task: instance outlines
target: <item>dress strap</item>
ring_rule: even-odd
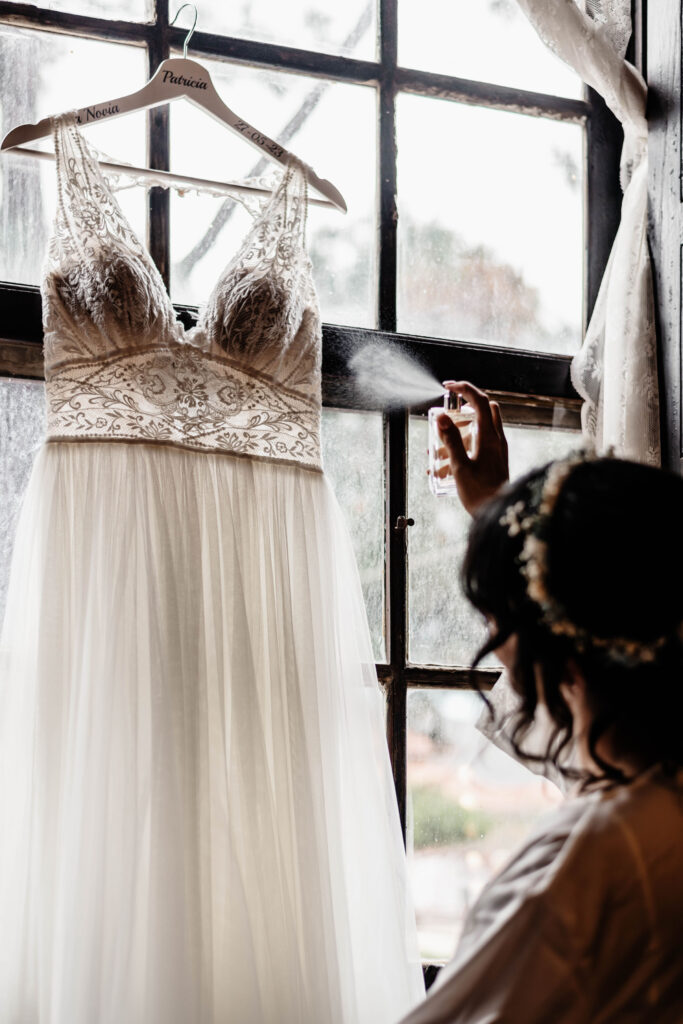
[[[317,304],[305,239],[308,187],[304,164],[292,157],[271,197],[265,202],[240,247],[225,268],[204,310],[199,326],[214,344],[260,369],[272,364],[276,352],[285,353],[301,327],[305,311],[317,313]],[[308,329],[314,334],[317,327],[311,322]]]
[[[291,155],[270,197],[240,197],[238,201],[245,207],[254,219],[252,226],[225,268],[224,276],[236,265],[246,260],[252,270],[256,270],[258,259],[262,260],[265,267],[270,265],[274,251],[280,247],[287,258],[305,250],[305,233],[307,218],[308,185],[304,164]],[[244,179],[245,183],[251,179]]]
[[[306,171],[306,165],[296,157],[290,155],[288,163],[284,171],[281,181],[269,203],[263,213],[271,216],[281,214],[282,218],[282,233],[299,239],[305,245],[305,231],[307,220],[308,192],[308,181]]]
[[[68,112],[51,119],[57,171],[57,206],[53,244],[50,248],[50,258],[55,259],[72,256],[80,256],[104,247],[120,248],[121,243],[147,265],[149,261],[146,252],[125,217],[100,167],[95,153],[82,136],[77,126],[74,112]]]
[[[146,340],[175,338],[178,331],[174,310],[157,269],[127,221],[102,172],[95,153],[81,136],[73,112],[52,119],[57,175],[57,206],[42,285],[46,367],[54,370],[58,364],[88,355],[94,357],[125,350]]]

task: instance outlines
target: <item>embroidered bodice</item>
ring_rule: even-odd
[[[178,320],[157,268],[127,222],[96,159],[76,126],[73,113],[54,119],[53,128],[57,163],[58,207],[43,285],[43,306],[46,387],[48,402],[48,440],[103,440],[163,443],[196,450],[264,458],[320,469],[320,383],[321,337],[320,319],[305,242],[306,178],[301,166],[291,161],[274,193],[255,220],[242,245],[223,271],[194,328],[186,330]]]

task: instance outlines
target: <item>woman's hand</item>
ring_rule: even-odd
[[[444,387],[461,396],[474,409],[477,428],[475,445],[471,457],[467,453],[459,430],[446,414],[439,417],[437,422],[445,450],[443,455],[448,457],[460,500],[467,511],[473,514],[480,505],[495,494],[509,478],[507,441],[504,434],[499,404],[490,400],[486,394],[467,382],[445,381]]]

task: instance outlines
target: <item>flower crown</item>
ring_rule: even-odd
[[[551,593],[548,586],[548,544],[546,539],[551,518],[563,486],[577,465],[595,460],[599,457],[591,450],[580,450],[561,460],[551,463],[545,475],[531,485],[531,500],[527,503],[521,500],[509,505],[499,520],[500,525],[506,527],[509,536],[525,535],[520,556],[520,571],[525,578],[527,595],[541,610],[541,620],[554,635],[569,637],[580,652],[597,647],[614,660],[628,666],[634,666],[655,661],[660,648],[666,643],[667,637],[663,636],[651,641],[643,641],[620,637],[604,637],[596,636],[570,619],[565,608]]]

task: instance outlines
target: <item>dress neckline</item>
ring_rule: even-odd
[[[142,243],[120,206],[113,190],[99,163],[96,150],[85,138],[76,120],[76,111],[71,111],[60,117],[53,118],[53,136],[57,161],[58,189],[61,185],[62,163],[59,158],[57,136],[58,126],[61,120],[76,143],[75,150],[81,158],[81,171],[88,170],[93,175],[100,189],[107,197],[134,245],[127,243],[123,237],[118,239],[137,256],[143,258],[169,313],[181,331],[188,334],[181,322],[177,320],[172,298],[159,270],[146,245]],[[207,296],[198,304],[200,312],[197,327],[201,320],[201,311],[208,307],[224,281],[238,264],[243,252],[251,247],[260,227],[268,221],[284,196],[286,202],[290,184],[298,174],[302,180],[302,201],[306,204],[307,182],[302,163],[290,154],[288,162],[277,185],[259,213],[253,217],[252,223],[235,251],[224,266]]]

